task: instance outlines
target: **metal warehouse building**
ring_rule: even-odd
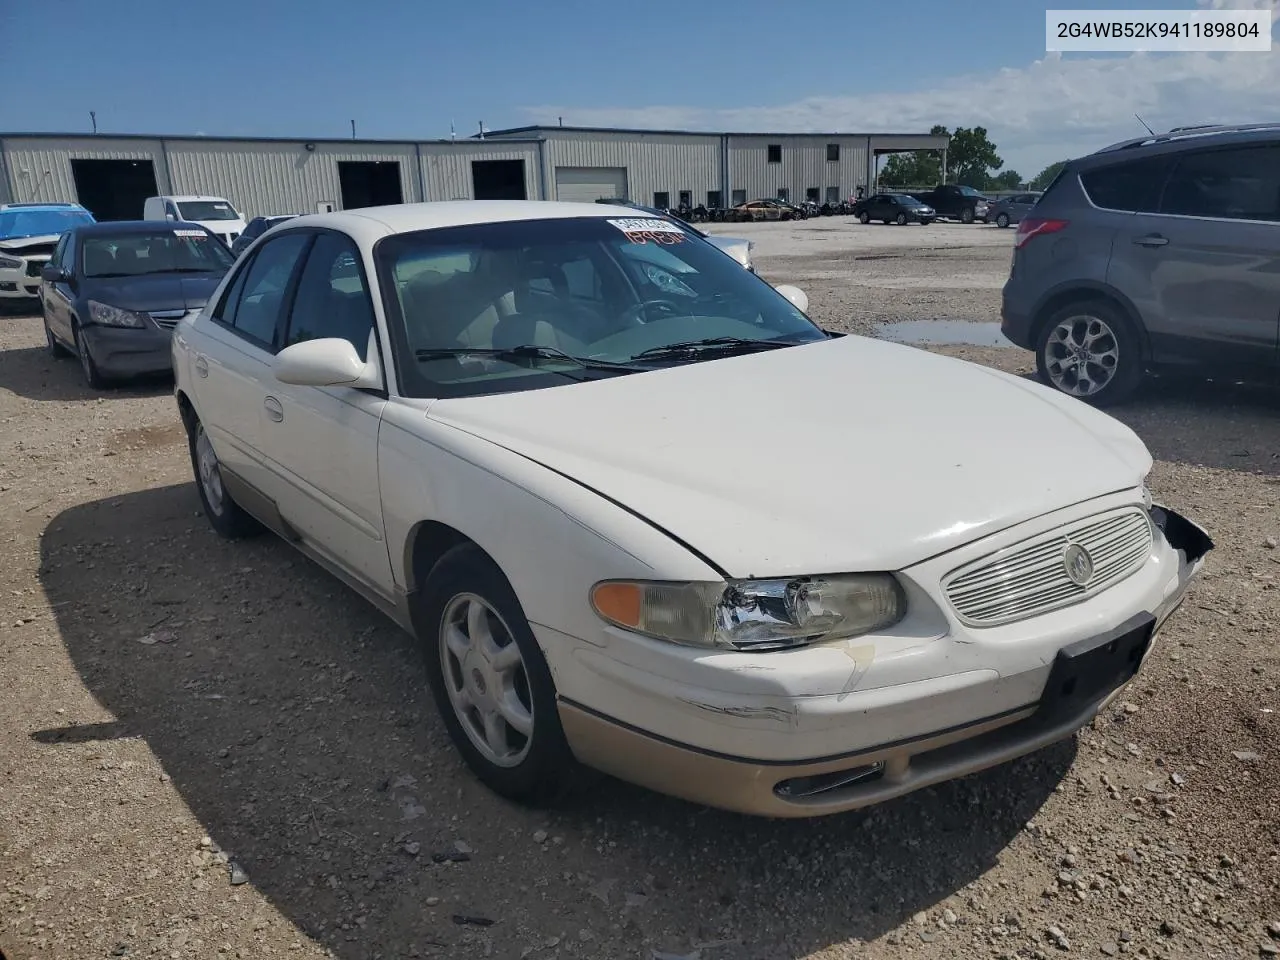
[[[0,202],[79,201],[101,219],[140,219],[145,197],[166,194],[202,194],[226,197],[248,216],[346,209],[390,203],[459,199],[541,199],[590,200],[614,196],[660,207],[689,203],[723,207],[759,197],[834,200],[874,186],[879,155],[914,150],[947,150],[948,137],[923,134],[743,134],[611,129],[555,126],[492,131],[470,139],[425,141],[264,139],[111,135],[0,134]]]

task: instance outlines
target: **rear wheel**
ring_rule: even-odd
[[[431,686],[445,727],[469,767],[490,788],[507,798],[528,803],[547,803],[561,798],[570,789],[577,766],[567,744],[559,718],[554,684],[547,663],[510,584],[498,566],[476,546],[465,543],[450,550],[432,569],[421,591],[417,618]]]
[[[865,225],[869,223],[871,218],[867,212],[863,211],[858,215],[858,219],[860,223]]]
[[[996,217],[996,225],[1000,228],[1007,228],[1010,223],[1010,219],[1008,215],[1003,212]]]
[[[1055,312],[1045,324],[1038,337],[1036,354],[1038,374],[1043,381],[1064,393],[1098,406],[1118,404],[1131,397],[1143,380],[1144,366],[1140,337],[1127,316],[1113,304],[1098,300],[1081,300],[1067,305]]]
[[[197,418],[189,429],[189,448],[196,484],[205,514],[214,530],[221,536],[231,540],[244,538],[261,532],[262,528],[258,521],[242,509],[226,490],[223,484],[220,463],[203,425]]]

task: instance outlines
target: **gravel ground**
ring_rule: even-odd
[[[1280,403],[1275,394],[1214,384],[1159,384],[1119,413],[1152,447],[1156,496],[1208,526],[1219,548],[1126,699],[1078,737],[1029,758],[865,812],[808,822],[770,822],[708,811],[609,781],[571,807],[548,815],[499,801],[462,770],[428,699],[414,643],[329,577],[270,537],[234,546],[218,540],[201,517],[169,384],[90,394],[73,363],[47,357],[38,318],[0,318],[0,514],[4,516],[0,647],[0,948],[7,959],[119,957],[298,957],[697,958],[707,960],[1050,956],[1251,957],[1280,951],[1277,640],[1280,623]],[[824,325],[866,334],[885,321],[938,319],[987,325],[995,320],[1013,232],[978,226],[880,227],[829,220],[711,228],[752,237],[766,278],[801,283]],[[932,348],[1022,373],[1031,367],[1021,350],[957,345]]]

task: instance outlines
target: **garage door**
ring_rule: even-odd
[[[598,199],[609,198],[627,198],[627,168],[599,167],[556,167],[555,174],[556,198],[561,201],[593,202]]]

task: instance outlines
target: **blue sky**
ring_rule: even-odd
[[[1017,0],[908,0],[873,4],[862,0],[660,0],[627,5],[555,0],[538,3],[443,3],[430,0],[222,0],[213,4],[184,0],[60,0],[55,4],[0,2],[0,52],[6,94],[0,102],[0,131],[88,131],[93,109],[101,132],[348,137],[352,118],[360,136],[388,138],[448,137],[451,119],[462,137],[474,133],[481,119],[490,129],[539,121],[712,129],[894,131],[926,130],[931,124],[986,125],[1008,163],[1028,176],[1052,161],[1138,132],[1135,110],[1157,129],[1179,123],[1280,118],[1275,54],[1045,55],[1043,5]],[[1161,0],[1141,7],[1270,6],[1270,0]],[[1098,9],[1135,8],[1122,0],[1064,0],[1054,6]]]

